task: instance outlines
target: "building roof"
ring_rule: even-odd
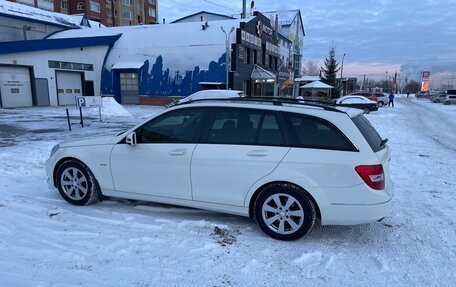
[[[300,87],[302,89],[330,89],[334,87],[329,85],[328,85],[320,81],[314,81]]]
[[[83,37],[68,39],[51,39],[29,40],[20,41],[0,42],[0,54],[6,54],[26,52],[30,52],[48,50],[59,49],[94,46],[108,45],[112,45],[119,39],[120,35],[114,35],[112,36],[88,37]]]
[[[197,12],[175,20],[169,23],[177,23],[183,20],[190,18],[199,14],[207,14],[220,17],[221,18],[225,20],[232,19],[236,19],[233,17],[221,14],[211,12],[203,11],[199,11],[201,12]]]
[[[141,25],[133,26],[123,26],[94,29],[76,29],[63,31],[53,34],[50,38],[54,39],[61,38],[65,39],[83,37],[93,37],[115,35],[121,34],[121,36],[109,52],[109,56],[106,61],[106,67],[110,69],[113,65],[123,62],[143,62],[148,60],[151,67],[161,55],[162,67],[172,67],[175,71],[184,70],[192,70],[196,66],[203,70],[209,68],[210,60],[217,61],[226,50],[226,38],[220,27],[224,27],[225,31],[229,31],[232,27],[239,28],[241,22],[246,22],[246,19],[232,19],[209,22],[209,25],[204,31],[201,26],[201,22],[192,22],[169,24]],[[236,33],[231,33],[230,40],[233,44],[236,39]]]
[[[254,80],[267,80],[276,79],[276,75],[273,73],[255,64],[251,74],[251,79]]]
[[[299,9],[294,9],[296,10],[286,10],[278,11],[260,12],[267,17],[274,17],[275,19],[275,15],[278,15],[279,24],[283,27],[287,27],[290,26],[296,17],[299,17],[301,26],[304,34],[305,36],[305,32],[301,14]]]
[[[293,81],[298,82],[305,81],[310,82],[317,81],[321,80],[319,76],[301,76],[303,77],[297,78]]]
[[[36,22],[54,25],[67,28],[83,28],[82,19],[84,15],[69,15],[48,11],[41,9],[17,3],[6,1],[0,1],[0,15],[2,16],[26,20]],[[91,27],[99,27],[98,23],[94,21],[89,21]]]

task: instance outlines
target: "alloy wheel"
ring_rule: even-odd
[[[82,171],[74,167],[67,167],[62,173],[60,180],[61,186],[64,192],[70,199],[75,200],[80,200],[87,194],[88,190],[88,181],[86,177],[82,172]]]
[[[261,209],[263,220],[268,227],[268,228],[277,233],[282,235],[291,234],[299,230],[304,222],[304,210],[302,206],[296,198],[288,194],[282,193],[277,193],[272,195],[265,200]]]

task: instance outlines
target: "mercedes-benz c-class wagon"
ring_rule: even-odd
[[[393,189],[389,174],[390,152],[386,142],[364,116],[360,110],[274,99],[237,98],[191,101],[169,108],[125,132],[118,135],[64,142],[54,147],[46,164],[46,170],[51,183],[56,187],[63,198],[71,204],[82,205],[93,203],[105,196],[155,202],[197,208],[251,217],[265,233],[276,239],[287,240],[297,239],[309,233],[318,218],[322,225],[349,225],[369,223],[383,218],[388,212],[393,195]]]

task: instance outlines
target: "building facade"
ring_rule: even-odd
[[[119,26],[147,24],[153,24],[157,23],[158,15],[158,0],[9,0],[15,2],[47,10],[71,15],[78,14],[83,14],[87,15],[88,19],[98,22],[108,27]]]
[[[280,62],[280,49],[269,19],[259,13],[248,19],[238,19],[210,22],[203,27],[199,22],[159,25],[147,25],[140,27],[119,27],[92,29],[79,29],[63,31],[41,40],[0,43],[0,73],[4,74],[0,82],[2,107],[41,105],[64,105],[73,104],[75,95],[94,95],[112,96],[121,104],[165,104],[177,97],[185,97],[201,89],[201,83],[226,83],[226,53],[228,44],[231,67],[229,74],[229,88],[243,91],[250,96],[274,96]],[[15,104],[10,101],[17,94],[26,95],[23,100]],[[221,27],[226,31],[233,30],[227,41]]]

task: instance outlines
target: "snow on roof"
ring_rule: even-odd
[[[163,66],[179,70],[193,69],[196,65],[201,69],[208,69],[210,60],[217,61],[222,54],[226,52],[225,34],[221,31],[221,26],[228,32],[232,27],[239,28],[241,22],[245,22],[245,19],[234,19],[232,20],[208,21],[209,26],[203,31],[200,22],[193,22],[169,24],[163,24],[132,26],[124,26],[94,29],[76,30],[67,30],[54,34],[49,38],[68,38],[91,37],[122,34],[121,38],[114,45],[106,62],[106,67],[110,68],[118,63],[127,62],[144,62],[146,59],[150,61],[150,68],[155,61],[159,56],[163,56]],[[231,33],[230,41],[234,44],[236,37],[236,33]],[[178,61],[174,59],[179,59],[179,62],[168,65],[170,61]]]
[[[222,14],[205,11],[203,10],[204,11],[197,12],[183,17],[175,20],[169,23],[178,23],[181,21],[194,16],[201,14],[207,14],[215,16],[226,19],[235,19],[234,17]],[[211,21],[215,21],[217,20],[213,20]]]
[[[333,87],[324,83],[320,81],[315,81],[310,83],[309,83],[300,87],[302,89],[329,89],[333,88]]]
[[[137,69],[141,68],[144,64],[144,62],[121,62],[114,64],[112,67],[112,69]]]
[[[303,76],[299,78],[297,78],[294,80],[295,82],[306,81],[319,81],[320,79],[320,77],[318,76]]]
[[[297,14],[301,11],[297,9],[298,10],[273,11],[267,12],[260,12],[267,17],[271,17],[271,16],[275,18],[276,15],[278,15],[279,24],[282,25],[287,25],[291,24],[297,15]]]
[[[33,21],[45,22],[60,26],[71,28],[82,28],[81,22],[83,15],[69,15],[48,11],[41,9],[17,3],[6,1],[0,1],[0,14],[23,18]],[[99,27],[98,23],[94,21],[90,21],[98,24],[91,26],[94,27]]]

